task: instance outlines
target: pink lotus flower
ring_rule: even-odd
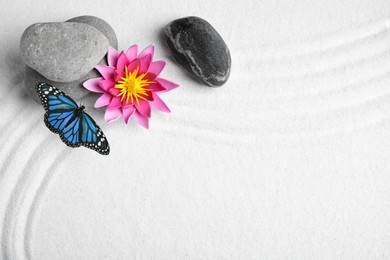
[[[165,61],[152,61],[154,53],[154,46],[148,46],[138,56],[138,48],[136,44],[129,48],[127,52],[119,52],[110,46],[107,55],[108,66],[98,64],[96,68],[103,77],[90,79],[84,82],[83,86],[92,92],[103,93],[97,100],[94,106],[99,107],[108,106],[106,110],[104,118],[106,122],[111,122],[123,116],[126,125],[133,115],[135,120],[145,128],[149,128],[149,119],[151,116],[151,106],[163,112],[170,112],[169,108],[161,99],[158,94],[169,91],[179,86],[172,82],[158,77],[165,65]]]

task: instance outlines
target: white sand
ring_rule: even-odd
[[[276,1],[125,1],[37,1],[21,1],[1,0],[0,5],[0,79],[0,215],[2,251],[0,259],[328,259],[390,259],[390,0]],[[156,58],[167,59],[168,64],[162,76],[180,84],[181,88],[165,94],[163,98],[171,109],[171,114],[153,111],[149,131],[133,123],[126,125],[121,120],[111,124],[103,123],[103,109],[93,109],[94,97],[82,101],[108,136],[112,153],[106,157],[84,148],[68,149],[43,123],[43,109],[25,96],[23,89],[23,69],[18,51],[19,39],[25,28],[34,22],[61,21],[83,14],[96,15],[108,21],[117,32],[120,48],[125,49],[135,43],[143,47],[156,44]],[[223,36],[231,50],[233,63],[230,81],[220,89],[201,87],[173,62],[159,32],[170,20],[189,15],[197,15],[209,21]]]

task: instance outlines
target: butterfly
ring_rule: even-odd
[[[45,110],[44,121],[47,127],[53,132],[59,134],[60,138],[67,146],[73,147],[80,147],[81,145],[94,150],[99,153],[104,155],[108,155],[110,150],[107,139],[101,129],[92,118],[88,114],[84,112],[85,106],[78,106],[75,101],[57,88],[46,83],[36,83],[36,91]]]

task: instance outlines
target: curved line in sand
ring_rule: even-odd
[[[42,193],[41,189],[44,189],[48,183],[48,179],[53,173],[56,167],[61,164],[61,160],[58,159],[66,154],[66,147],[54,159],[46,169],[41,181],[38,189],[34,191],[34,198],[29,206],[23,197],[26,192],[31,189],[31,178],[35,178],[27,171],[40,161],[32,155],[24,167],[22,175],[18,179],[16,184],[12,192],[5,214],[4,224],[2,238],[3,259],[18,259],[18,256],[25,255],[27,259],[31,259],[31,255],[27,249],[26,243],[29,243],[27,236],[26,231],[30,228],[26,225],[32,224],[31,216],[31,211],[35,209],[37,204],[36,205],[37,197]],[[23,230],[25,235],[22,248],[18,248],[18,245],[15,245],[15,238],[20,231]],[[22,209],[20,208],[28,206],[27,221],[21,223],[18,219]],[[34,149],[33,154],[34,155],[38,153],[44,143],[46,143],[48,138],[46,138]],[[30,233],[28,233],[28,237],[31,237]]]
[[[64,148],[61,153],[57,155],[54,161],[46,171],[46,173],[44,176],[38,189],[36,190],[34,198],[29,208],[26,225],[25,224],[24,251],[27,259],[32,259],[31,249],[32,247],[32,243],[31,239],[33,230],[32,231],[32,227],[36,214],[36,212],[39,208],[41,204],[41,201],[47,188],[51,181],[57,167],[62,164],[64,157],[65,159],[67,154],[68,148]]]
[[[27,220],[24,224],[24,249],[13,248],[13,239],[16,234],[15,232],[11,234],[13,228],[19,224],[11,213],[19,211],[20,205],[24,205],[24,200],[18,203],[18,199],[24,195],[23,191],[30,188],[28,180],[32,176],[29,174],[20,176],[9,200],[5,216],[2,243],[3,255],[5,259],[16,259],[9,254],[8,250],[22,250],[25,257],[29,259],[33,257],[31,254],[32,242],[31,240],[33,229],[34,220],[46,190],[52,179],[54,170],[61,164],[60,157],[66,155],[66,148],[56,156],[44,173],[40,185],[34,192],[34,196],[29,208],[27,216]],[[357,29],[345,35],[337,35],[324,39],[322,37],[316,45],[316,39],[296,49],[299,51],[292,53],[287,44],[286,53],[280,51],[271,58],[286,57],[293,57],[321,52],[326,52],[332,49],[351,44],[370,38],[382,33],[387,33],[390,27],[389,18],[384,20],[370,24],[362,28]],[[183,128],[187,128],[189,134],[181,134],[185,137],[195,138],[198,140],[209,139],[206,141],[221,142],[230,142],[239,141],[241,144],[246,137],[249,141],[252,135],[259,135],[255,128],[248,132],[243,132],[238,136],[234,136],[232,141],[231,131],[221,131],[218,127],[210,129],[209,124],[205,123],[198,125],[201,129],[192,129],[190,120],[186,122],[179,120],[176,122],[169,120],[165,131],[169,131],[173,125],[181,124]],[[349,105],[337,107],[333,110],[320,111],[320,113],[338,113],[342,110],[347,110],[364,105],[383,104],[382,99],[388,99],[390,94],[386,94]],[[347,125],[346,127],[352,130],[369,125],[381,123],[390,121],[389,117],[380,117],[368,122],[367,121],[362,125]],[[7,161],[11,159],[13,155],[17,153],[19,147],[25,137],[21,135],[13,146],[11,152],[7,157]],[[37,162],[32,155],[23,170],[26,170]],[[361,62],[377,58],[378,56],[389,51],[384,52],[379,52],[373,56],[362,58]],[[352,64],[356,65],[356,61],[336,67],[336,70]],[[328,134],[333,131],[338,131],[340,130],[327,128],[324,134]],[[1,170],[3,174],[7,172],[10,162]],[[36,154],[40,147],[39,145],[32,154]],[[298,77],[304,77],[313,73],[308,74],[298,75]],[[15,126],[11,124],[6,126],[8,129]],[[16,258],[21,252],[15,253]],[[5,98],[1,96],[1,101]],[[275,138],[279,135],[275,133]],[[342,131],[347,128],[341,128]],[[308,134],[306,130],[304,135]],[[25,184],[28,187],[24,188]],[[317,134],[322,132],[315,132]]]
[[[373,22],[347,28],[325,35],[319,35],[313,38],[301,39],[300,41],[290,42],[280,42],[275,45],[278,47],[264,46],[263,45],[264,53],[271,53],[271,55],[265,55],[260,58],[267,59],[291,58],[299,56],[304,56],[339,48],[346,45],[351,45],[357,42],[366,40],[388,32],[390,29],[390,17],[386,17],[386,18]]]

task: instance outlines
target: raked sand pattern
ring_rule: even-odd
[[[1,85],[0,158],[0,188],[1,260],[36,259],[257,259],[261,258],[294,259],[386,259],[390,257],[389,195],[390,113],[390,17],[383,17],[324,35],[287,42],[280,42],[262,46],[258,54],[235,42],[228,42],[232,56],[232,71],[228,83],[220,89],[211,89],[198,86],[171,60],[165,75],[183,85],[173,94],[163,96],[172,110],[171,115],[153,111],[150,131],[143,130],[134,123],[127,126],[119,122],[108,125],[103,122],[103,112],[92,108],[95,96],[82,101],[105,132],[111,144],[112,152],[106,159],[84,148],[69,149],[43,125],[43,108],[26,96],[23,87],[23,67],[16,49],[3,58],[7,64],[1,76],[10,75]],[[166,59],[169,55],[160,50],[160,57]]]

